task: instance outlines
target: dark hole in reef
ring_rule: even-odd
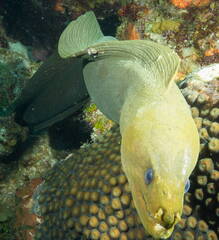
[[[100,25],[102,31],[104,35],[109,36],[115,36],[116,34],[117,27],[121,24],[121,23],[117,15],[115,14],[111,14],[113,15],[110,15],[103,19],[98,19],[98,21]]]
[[[92,139],[90,137],[91,133],[91,129],[85,121],[78,119],[77,120],[72,117],[63,120],[55,124],[48,129],[48,131],[50,139],[50,144],[53,149],[58,150],[63,150],[78,149],[83,143],[88,142]]]
[[[21,42],[25,45],[36,45],[47,49],[53,48],[57,43],[59,37],[64,27],[64,25],[67,19],[64,14],[57,14],[52,8],[53,1],[46,1],[14,0],[2,0],[0,4],[0,13],[3,17],[2,21],[8,35]],[[59,24],[53,24],[57,22]]]

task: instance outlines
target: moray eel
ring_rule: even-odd
[[[85,95],[87,90],[89,95],[105,115],[119,124],[122,138],[121,149],[121,156],[122,166],[129,182],[135,206],[146,231],[156,238],[168,238],[171,234],[182,213],[184,191],[188,184],[188,179],[197,161],[199,150],[199,135],[187,104],[174,81],[174,76],[177,71],[180,61],[176,53],[167,47],[150,41],[140,40],[119,41],[112,37],[104,36],[93,12],[88,12],[71,22],[62,33],[58,45],[59,62],[63,67],[56,66],[66,77],[64,65],[68,61],[65,68],[79,70],[77,76],[81,76],[74,91],[76,93],[79,86],[84,90]],[[40,114],[44,106],[39,105],[44,101],[38,94],[24,113],[26,121],[41,127],[47,126],[49,122],[55,122],[65,111],[66,106],[70,103],[82,103],[83,97],[77,97],[69,102],[70,97],[66,98],[65,104],[57,104],[61,107],[50,115],[44,114],[43,118],[34,122],[35,116]],[[68,93],[71,84],[67,84],[63,89],[60,99],[65,96],[64,88]],[[79,67],[75,69],[75,62],[80,62]],[[44,96],[49,92],[46,88]]]
[[[141,220],[146,230],[155,238],[168,238],[172,232],[175,224],[179,221],[182,211],[184,191],[186,183],[196,163],[199,151],[199,136],[188,106],[182,95],[173,80],[179,65],[179,57],[169,48],[153,42],[141,40],[125,41],[117,41],[104,38],[93,14],[89,12],[67,26],[60,38],[58,47],[60,56],[64,58],[75,57],[81,57],[89,59],[83,70],[84,78],[89,94],[102,112],[111,119],[119,123],[122,137],[121,152],[122,165],[129,182],[135,205]],[[90,31],[83,31],[81,36],[81,26]],[[87,39],[85,45],[81,45],[82,39]]]

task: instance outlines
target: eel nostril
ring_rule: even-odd
[[[174,224],[175,220],[175,218],[174,214],[164,213],[164,216],[163,214],[162,219],[165,225],[170,227]]]
[[[162,216],[162,223],[163,227],[167,228],[165,229],[169,229],[171,228],[177,223],[178,223],[181,218],[179,213],[173,214],[165,212]]]

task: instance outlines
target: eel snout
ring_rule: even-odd
[[[141,205],[141,210],[139,215],[144,226],[146,231],[156,239],[165,239],[169,238],[173,231],[176,224],[180,221],[181,217],[181,208],[179,207],[171,208],[168,205],[166,206],[162,204],[158,204],[157,206],[151,206],[145,207],[148,205],[144,195],[143,194],[139,194],[135,195],[134,193],[134,201],[137,207]],[[172,206],[175,203],[171,203]]]
[[[177,212],[178,213],[172,213],[167,211],[162,208],[159,208],[157,212],[155,213],[153,217],[155,222],[154,229],[154,230],[160,238],[165,238],[169,237],[172,232],[175,225],[179,222],[181,214]]]
[[[159,221],[162,226],[167,229],[173,228],[172,227],[174,224],[175,226],[176,220],[177,222],[180,218],[180,213],[170,213],[166,211],[162,208],[159,208],[157,212],[155,214],[154,218]]]

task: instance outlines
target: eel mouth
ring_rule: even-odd
[[[154,238],[160,238],[165,239],[169,237],[172,233],[175,225],[179,222],[180,218],[181,218],[179,213],[177,213],[172,217],[170,218],[172,219],[174,219],[170,221],[172,222],[164,220],[165,216],[163,212],[165,211],[161,208],[159,208],[157,212],[153,215],[149,212],[147,210],[147,214],[149,217],[151,222],[152,227],[148,232],[152,234]],[[157,217],[161,212],[162,214],[162,216]]]
[[[148,220],[150,223],[150,227],[148,228],[146,223],[145,225],[146,231],[147,231],[155,238],[160,238],[165,239],[169,237],[172,233],[175,225],[178,223],[181,218],[180,213],[178,212],[173,214],[169,214],[167,211],[160,207],[156,212],[157,213],[153,214],[149,211],[147,209],[146,213]],[[143,195],[142,196],[147,207],[147,205]]]
[[[157,219],[156,216],[153,217],[155,222],[154,229],[159,235],[160,238],[164,238],[164,239],[169,237],[173,231],[175,225],[179,222],[180,218],[181,218],[179,213],[174,214],[174,216],[173,217],[169,215],[168,216],[165,213],[161,213],[163,214],[162,217]],[[159,208],[158,212],[163,212],[163,209],[161,208]],[[171,219],[171,221],[168,220]],[[166,215],[167,217],[166,219]]]

